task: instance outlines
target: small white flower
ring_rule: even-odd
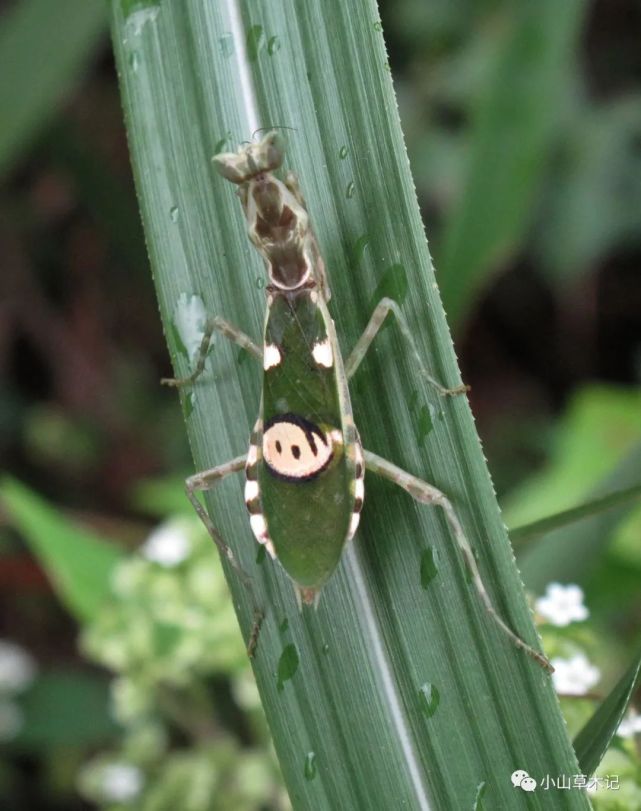
[[[621,722],[618,728],[617,734],[621,737],[626,738],[631,738],[638,734],[641,734],[641,715],[637,713],[634,709],[631,709],[626,717]]]
[[[592,665],[584,654],[580,653],[570,659],[554,658],[551,663],[555,670],[552,676],[554,686],[557,693],[571,695],[583,695],[596,685],[600,678],[600,671],[596,666]]]
[[[582,621],[588,618],[589,614],[588,610],[583,603],[584,595],[582,589],[574,584],[564,585],[557,583],[550,583],[547,588],[545,595],[537,599],[535,605],[536,611],[553,625],[564,627],[575,621]]]
[[[133,765],[125,763],[113,763],[104,767],[101,774],[100,787],[103,798],[110,802],[129,802],[138,796],[144,785],[144,776],[140,769]]]
[[[174,567],[186,560],[191,552],[191,541],[189,533],[191,524],[183,519],[173,519],[162,524],[151,533],[141,548],[142,555],[148,560],[168,568]]]
[[[4,700],[0,702],[0,742],[8,741],[14,738],[22,728],[24,720],[22,712],[18,705],[13,702]]]
[[[11,693],[23,690],[32,682],[36,673],[36,665],[34,660],[28,652],[20,646],[8,640],[0,640],[0,693]]]

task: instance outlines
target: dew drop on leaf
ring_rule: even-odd
[[[434,549],[430,547],[422,552],[420,566],[420,581],[422,587],[425,591],[438,573],[438,569],[436,563],[436,553]]]
[[[425,441],[426,438],[433,428],[432,416],[429,407],[423,403],[419,409],[415,426],[416,432],[416,439],[418,447],[424,447]]]
[[[474,803],[472,807],[472,811],[484,811],[484,808],[482,800],[487,785],[485,781],[481,781],[477,787],[477,791],[475,796]]]
[[[267,48],[269,56],[271,56],[278,52],[281,48],[281,44],[280,39],[276,36],[274,36],[269,39]]]
[[[215,156],[222,152],[225,146],[231,138],[230,134],[229,134],[222,138],[217,141],[214,147],[214,156]]]
[[[314,779],[316,775],[316,756],[314,752],[310,750],[307,754],[305,758],[304,771],[304,775],[306,779],[310,781]]]
[[[221,35],[218,39],[218,43],[219,51],[222,56],[227,58],[233,55],[235,49],[233,35],[228,32]]]
[[[408,287],[407,273],[403,265],[399,264],[393,264],[386,269],[379,282],[370,301],[370,311],[373,311],[383,297],[387,297],[392,298],[397,304],[402,305],[407,295]],[[381,329],[386,329],[391,323],[393,319],[389,316],[384,323]]]
[[[430,683],[426,682],[419,689],[418,693],[421,710],[426,717],[432,717],[435,713],[438,707],[440,700],[440,695],[438,689]]]
[[[370,240],[369,234],[363,233],[356,241],[352,250],[350,263],[354,268],[360,262],[363,257],[364,251]]]
[[[263,40],[264,38],[262,25],[254,25],[249,30],[247,34],[247,53],[249,60],[253,62],[257,60],[260,51],[263,45]]]
[[[278,663],[277,674],[277,689],[281,692],[284,688],[284,683],[292,678],[298,669],[299,661],[298,651],[293,643],[286,645],[282,652]]]
[[[185,396],[184,403],[184,408],[185,418],[189,418],[193,412],[195,405],[196,400],[196,396],[195,392],[190,392]]]

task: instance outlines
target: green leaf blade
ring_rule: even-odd
[[[574,747],[583,773],[590,776],[594,774],[619,726],[629,705],[631,698],[641,682],[641,655],[639,655],[624,674],[574,740]]]
[[[185,372],[185,359],[173,343],[172,318],[181,295],[199,295],[210,313],[224,316],[256,340],[262,331],[264,268],[248,242],[240,207],[228,185],[209,170],[213,148],[234,149],[260,126],[289,126],[286,166],[299,176],[329,272],[333,296],[330,306],[345,355],[368,321],[370,298],[391,267],[403,267],[409,292],[402,306],[420,349],[434,375],[448,384],[458,382],[458,370],[438,297],[406,156],[376,6],[368,0],[348,4],[310,0],[294,5],[282,2],[161,4],[128,14],[112,0],[113,30],[138,190],[163,319],[178,371]],[[292,587],[278,565],[264,558],[260,564],[243,505],[241,480],[226,480],[206,500],[214,521],[253,581],[266,615],[253,666],[288,788],[296,809],[471,808],[483,782],[486,807],[526,808],[540,801],[515,792],[509,777],[517,767],[541,774],[578,769],[548,676],[502,637],[480,607],[442,517],[381,480],[368,476],[362,526],[322,595],[318,609],[298,612]],[[356,420],[367,447],[436,484],[452,498],[479,555],[479,564],[501,614],[535,645],[535,636],[469,410],[463,398],[441,400],[420,380],[396,326],[389,327],[364,362],[352,386]],[[210,357],[212,371],[195,386],[187,426],[198,469],[224,463],[244,452],[260,403],[260,369],[251,361],[238,365],[236,349],[218,340]],[[415,418],[409,409],[414,389],[421,403],[431,403],[436,417],[422,448],[417,446]],[[227,573],[246,638],[253,613],[239,580]],[[421,556],[432,543],[438,547],[438,572],[424,589],[421,581]],[[546,808],[588,808],[586,797],[575,791],[569,796],[544,798]],[[310,752],[316,769],[309,779]],[[275,36],[281,47],[268,49]]]

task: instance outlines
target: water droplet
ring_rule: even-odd
[[[286,616],[281,623],[279,627],[280,632],[283,633],[287,631],[289,626],[288,618]]]
[[[176,206],[172,206],[169,213],[170,214],[170,218],[173,223],[177,222],[179,218],[179,208]]]
[[[181,293],[174,309],[172,322],[174,335],[178,348],[189,360],[191,365],[197,360],[207,321],[207,315],[204,303],[200,296]]]
[[[247,53],[249,60],[253,62],[257,60],[259,53],[263,46],[264,35],[263,32],[263,27],[259,25],[254,25],[249,30],[247,36]]]
[[[266,547],[262,543],[259,547],[256,557],[256,564],[259,565],[263,563],[266,558]]]
[[[307,753],[305,758],[304,769],[304,775],[306,779],[310,781],[314,779],[316,775],[316,756],[315,752],[311,751]]]
[[[140,60],[138,53],[134,51],[129,55],[128,62],[131,69],[135,74],[138,71]]]
[[[379,19],[379,21],[374,22],[374,30],[378,32],[381,32],[383,29],[382,23]]]
[[[330,648],[329,644],[325,643],[322,647],[322,651],[324,655],[327,655],[329,652]]]
[[[402,305],[407,295],[408,289],[407,272],[401,264],[394,264],[387,268],[383,274],[380,281],[375,289],[370,307],[372,312],[384,296],[394,299],[400,305]],[[391,317],[384,322],[382,329],[385,329],[392,323]]]
[[[187,394],[184,398],[184,408],[185,418],[188,419],[193,412],[195,406],[196,400],[196,394],[192,391]]]
[[[224,137],[217,141],[214,147],[214,156],[218,155],[219,153],[223,151],[226,145],[231,138],[231,134],[229,133]]]
[[[276,36],[274,36],[269,39],[267,48],[269,56],[271,56],[278,52],[281,48],[281,44],[280,39]]]
[[[440,695],[436,687],[430,683],[425,682],[420,688],[418,692],[419,701],[423,714],[427,717],[433,716],[437,709],[440,701]]]
[[[353,181],[350,181],[347,186],[346,191],[346,197],[349,199],[353,198],[355,191],[355,185]]]
[[[263,289],[265,286],[265,280],[263,276],[259,276],[256,280],[256,287],[259,289]]]
[[[472,811],[483,811],[483,805],[482,798],[485,793],[487,785],[485,781],[483,781],[477,786],[477,790],[472,808]]]
[[[277,674],[277,690],[281,692],[284,688],[284,683],[292,678],[298,669],[299,662],[299,658],[297,650],[294,644],[290,643],[283,650],[278,663]]]
[[[473,581],[473,574],[470,570],[468,566],[466,566],[464,572],[465,581],[467,585],[472,585]],[[473,549],[473,554],[476,559],[476,555]]]
[[[423,404],[419,410],[415,426],[416,434],[416,439],[418,447],[424,447],[426,437],[427,437],[433,428],[433,424],[432,415],[430,409],[427,405]]]
[[[359,263],[363,256],[365,248],[368,244],[370,240],[369,234],[365,233],[358,238],[355,243],[351,252],[351,258],[350,265],[355,266]]]
[[[348,149],[347,146],[342,146],[340,149],[338,154],[340,159],[343,160],[347,157],[348,153]]]
[[[148,5],[143,7],[137,7],[127,18],[125,22],[125,43],[127,43],[130,37],[139,37],[142,33],[146,25],[155,21],[158,16],[160,11],[160,7],[156,5]]]
[[[227,58],[233,55],[235,48],[233,36],[231,33],[227,32],[222,35],[218,38],[218,45],[220,54],[224,57]]]
[[[422,588],[426,590],[431,582],[439,572],[436,564],[437,560],[437,556],[435,550],[431,547],[423,551],[421,558],[420,569],[420,579]]]

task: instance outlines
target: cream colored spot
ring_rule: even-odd
[[[281,354],[277,346],[273,344],[266,344],[264,348],[264,370],[268,370],[279,365],[282,359]]]
[[[350,522],[349,533],[348,537],[350,538],[354,536],[359,525],[360,519],[360,513],[353,513]]]
[[[333,364],[333,357],[332,348],[328,337],[324,341],[316,343],[313,348],[312,353],[314,359],[318,365],[329,369]]]
[[[252,501],[258,496],[259,492],[259,486],[257,481],[253,480],[247,480],[245,486],[244,493],[245,501],[248,502]]]
[[[292,419],[285,418],[272,424],[265,432],[263,438],[263,456],[269,467],[278,474],[293,479],[301,479],[309,477],[321,471],[330,460],[332,453],[332,444],[328,437],[304,424],[300,424]]]
[[[259,541],[262,542],[267,538],[267,527],[263,514],[252,514],[250,517],[250,522],[251,528],[254,534]]]
[[[354,495],[355,499],[364,499],[364,483],[362,478],[355,480],[354,487]]]
[[[246,464],[246,469],[256,464],[257,460],[257,446],[252,444],[249,448]]]

